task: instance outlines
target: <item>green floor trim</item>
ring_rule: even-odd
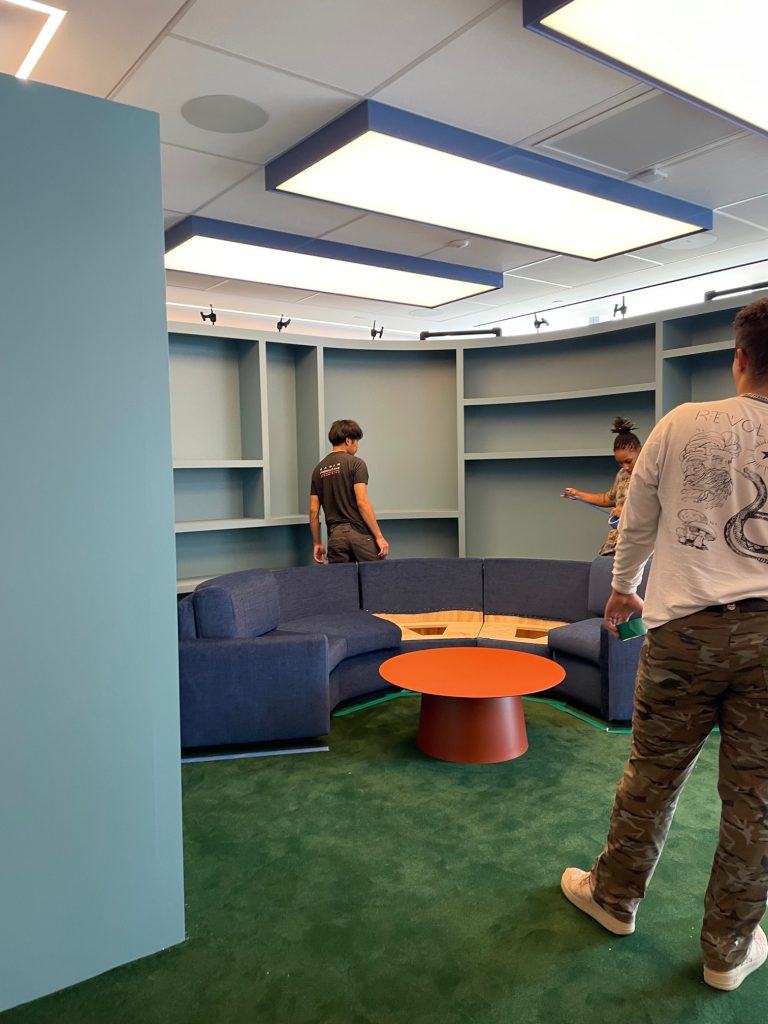
[[[601,731],[612,734],[625,735],[631,734],[631,726],[616,726],[612,725],[569,706],[563,702],[548,698],[542,698],[531,696],[524,696],[522,700],[546,704],[592,726]]]
[[[402,690],[381,696],[372,700],[346,707],[332,713],[330,717],[335,718],[345,716],[392,700],[407,696],[416,696],[417,694],[413,691]]]

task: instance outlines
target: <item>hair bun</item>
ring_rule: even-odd
[[[611,429],[613,433],[620,434],[630,434],[636,429],[634,423],[623,417],[616,417]]]

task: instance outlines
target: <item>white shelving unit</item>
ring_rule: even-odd
[[[360,451],[371,471],[369,491],[394,557],[490,555],[590,559],[606,534],[605,517],[580,504],[561,501],[564,486],[603,492],[616,476],[610,427],[617,414],[629,417],[644,440],[656,420],[680,402],[716,399],[732,394],[733,317],[757,293],[651,316],[547,335],[510,339],[400,343],[297,338],[238,330],[218,334],[188,325],[173,325],[170,343],[179,590],[184,593],[204,578],[253,566],[276,567],[312,562],[307,507],[311,468],[328,450],[327,429],[334,418],[356,418],[365,429]]]

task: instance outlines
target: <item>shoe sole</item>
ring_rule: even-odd
[[[566,886],[561,878],[561,890],[568,901],[578,909],[592,918],[604,928],[615,935],[622,936],[633,934],[635,930],[635,921],[629,923],[620,921],[601,908],[594,900],[584,901],[572,893]]]
[[[747,977],[762,966],[768,958],[768,946],[764,946],[760,959],[752,963],[747,967],[745,963],[727,972],[720,972],[704,967],[704,980],[709,986],[722,991],[732,991],[738,988]]]

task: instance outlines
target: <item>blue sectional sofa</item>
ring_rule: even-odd
[[[182,747],[188,748],[233,745],[321,736],[329,732],[331,711],[339,704],[386,689],[377,669],[383,661],[402,651],[438,646],[496,646],[528,651],[553,658],[566,668],[566,681],[548,694],[613,722],[630,718],[635,674],[642,638],[619,642],[604,628],[600,617],[610,589],[611,558],[602,556],[591,563],[536,559],[417,559],[237,572],[206,581],[178,603]],[[426,636],[403,643],[400,628],[380,615],[458,612],[473,618],[472,634],[452,639]],[[484,634],[483,620],[484,616],[529,616],[567,624],[551,629],[547,644],[507,640]]]

